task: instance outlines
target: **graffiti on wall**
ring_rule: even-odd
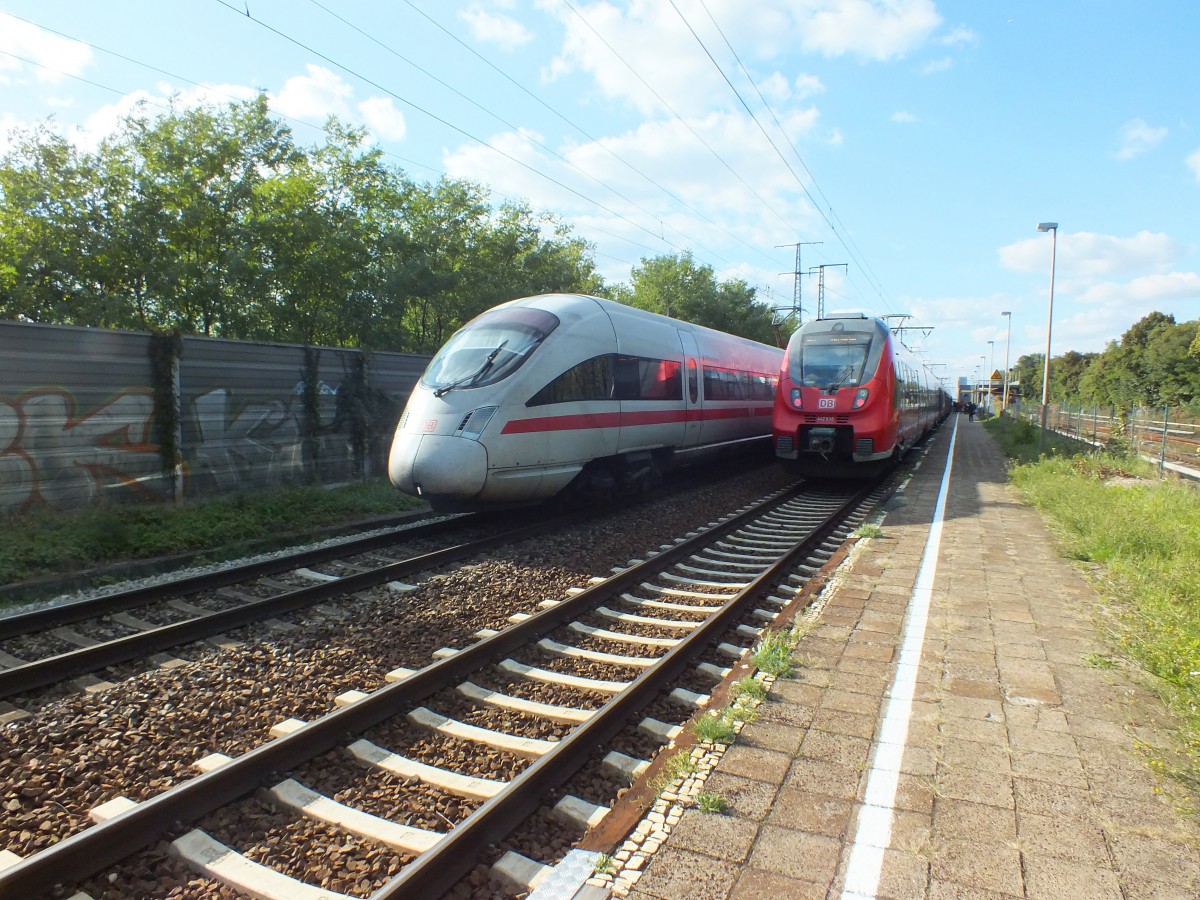
[[[59,510],[74,509],[108,499],[116,501],[164,501],[172,498],[172,478],[164,474],[158,445],[151,442],[154,397],[148,388],[126,388],[81,415],[75,395],[59,387],[40,387],[11,398],[0,397],[0,513],[15,513],[43,504]],[[332,431],[337,418],[337,389],[321,383],[319,394],[320,430],[305,458],[299,395],[238,402],[228,389],[215,389],[185,401],[185,412],[195,426],[196,439],[182,446],[184,496],[214,495],[238,489],[266,487],[313,477],[325,484],[350,478],[353,466],[347,435]]]
[[[0,511],[11,513],[42,503],[57,509],[68,509],[91,504],[117,490],[147,499],[162,499],[171,486],[163,479],[157,445],[150,442],[154,398],[147,388],[124,389],[84,414],[79,413],[75,396],[62,388],[48,387],[29,390],[14,398],[0,398]]]
[[[230,390],[216,389],[197,396],[190,403],[190,413],[200,439],[194,448],[185,448],[185,464],[189,486],[204,494],[217,493],[246,487],[272,485],[308,478],[311,466],[317,468],[311,475],[324,483],[348,478],[351,466],[345,435],[327,432],[336,419],[337,389],[322,382],[318,386],[319,430],[312,459],[305,458],[300,395],[304,387],[299,383],[287,399],[261,399],[238,404]]]

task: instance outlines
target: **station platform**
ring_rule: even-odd
[[[781,678],[704,785],[729,804],[724,815],[688,809],[639,872],[616,880],[613,893],[639,900],[754,900],[758,898],[980,900],[1020,897],[1060,900],[1192,900],[1200,896],[1200,825],[1176,812],[1142,747],[1167,745],[1168,716],[1135,669],[1111,658],[1096,629],[1099,600],[1079,572],[1058,556],[1044,522],[1006,483],[1004,458],[981,424],[951,418],[930,443],[923,462],[882,521],[882,535],[860,543],[795,652],[792,678]]]

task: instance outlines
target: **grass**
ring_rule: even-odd
[[[1155,677],[1160,695],[1183,722],[1178,751],[1169,763],[1157,759],[1155,767],[1170,771],[1194,798],[1200,788],[1200,492],[1193,483],[1154,480],[1152,467],[1129,457],[1064,453],[1045,456],[1039,461],[1018,462],[1011,468],[1012,481],[1028,500],[1048,517],[1064,555],[1089,565],[1094,583],[1114,612],[1108,623],[1116,644]],[[987,426],[1017,460],[1031,460],[1028,431],[1037,429],[1004,418]],[[1105,669],[1115,663],[1103,655],[1093,654],[1087,664]],[[1146,475],[1144,481],[1110,484],[1113,475]]]
[[[702,791],[696,797],[696,802],[698,809],[702,812],[714,814],[721,814],[727,811],[729,807],[727,800],[719,794],[709,791]]]
[[[882,527],[875,523],[863,523],[854,533],[857,537],[866,539],[869,538],[876,538],[881,536],[883,532]]]
[[[790,656],[794,642],[788,632],[782,631],[772,631],[767,633],[759,644],[752,659],[754,665],[760,670],[778,677],[787,677],[792,671]]]
[[[719,713],[715,712],[699,717],[695,723],[695,733],[698,740],[710,743],[722,743],[727,744],[732,742],[736,734],[734,725],[736,720],[723,711]]]
[[[201,551],[211,560],[234,557],[245,552],[252,544],[287,534],[310,534],[316,529],[367,517],[399,512],[417,505],[415,500],[396,491],[384,480],[332,489],[310,486],[291,486],[180,504],[99,506],[64,514],[42,509],[17,517],[8,517],[0,529],[0,585],[50,575],[63,574],[106,563]]]

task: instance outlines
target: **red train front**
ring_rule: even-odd
[[[944,416],[949,400],[924,365],[896,339],[881,320],[857,315],[825,318],[804,323],[791,337],[782,366],[773,414],[773,432],[776,454],[787,469],[801,474],[834,477],[866,476],[877,472],[893,458],[901,456]]]

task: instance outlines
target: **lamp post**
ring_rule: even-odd
[[[994,340],[989,340],[990,356],[988,374],[989,372],[988,387],[988,391],[987,404],[989,412],[991,412],[992,400],[993,378],[991,374],[995,372],[994,361]]]
[[[985,399],[983,395],[982,384],[982,371],[987,358],[985,354],[980,356],[981,361],[979,368],[980,371],[976,383],[976,392],[980,401],[978,405],[982,408],[986,409]]]
[[[1002,317],[1007,317],[1008,323],[1006,342],[1005,360],[1004,381],[1002,389],[1002,409],[1007,411],[1008,407],[1008,387],[1010,379],[1009,366],[1009,353],[1011,337],[1011,326],[1012,316],[1011,311],[1005,311],[1001,313]]]
[[[1044,222],[1037,225],[1038,232],[1045,232],[1050,231],[1052,235],[1052,260],[1047,324],[1046,346],[1044,364],[1040,421],[1040,428],[1038,438],[1038,453],[1041,454],[1047,422],[1048,406],[1048,394],[1053,308],[1055,272],[1056,262],[1056,246],[1058,222]]]

